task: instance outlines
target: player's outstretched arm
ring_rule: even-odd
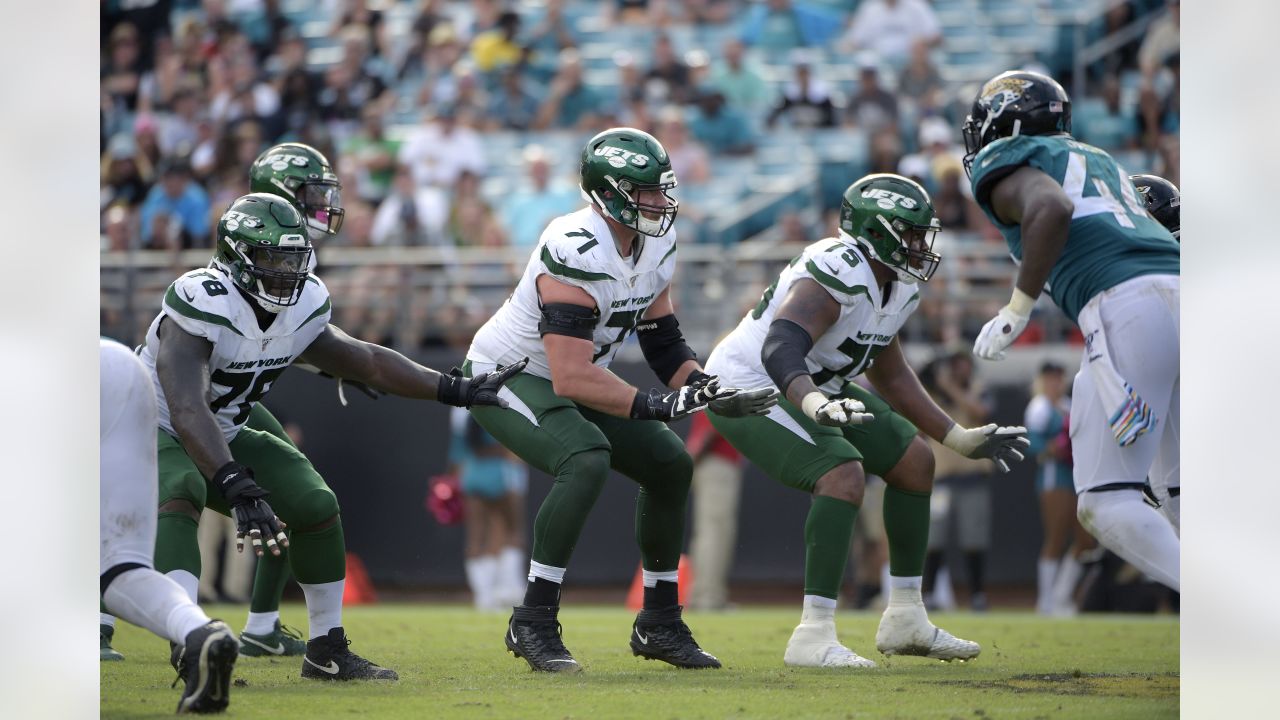
[[[703,394],[710,398],[708,408],[712,412],[727,417],[741,417],[767,414],[770,407],[777,404],[779,393],[774,387],[747,389],[722,387],[704,371],[695,354],[684,339],[675,316],[671,296],[671,289],[669,285],[660,292],[646,311],[642,320],[636,327],[638,340],[647,362],[661,381],[675,391],[686,385],[704,385]]]
[[[210,480],[227,501],[237,528],[237,550],[242,551],[245,538],[250,538],[255,555],[262,556],[264,545],[274,555],[281,555],[280,547],[287,547],[289,543],[283,532],[286,526],[276,516],[266,500],[268,493],[255,483],[252,469],[235,461],[214,415],[206,401],[210,381],[209,360],[213,347],[207,339],[190,334],[166,319],[158,328],[160,342],[156,361],[156,370],[170,410],[170,420],[183,448],[201,473]]]
[[[329,324],[299,358],[336,377],[358,381],[380,391],[409,398],[433,400],[456,406],[491,405],[506,407],[506,403],[497,396],[498,389],[509,378],[523,369],[527,359],[503,368],[468,379],[457,373],[445,375],[417,363],[391,349],[352,338],[336,326]]]
[[[767,373],[788,400],[819,424],[830,426],[861,424],[875,419],[860,401],[847,398],[829,398],[814,384],[805,360],[814,343],[813,337],[821,337],[840,317],[840,304],[815,281],[809,278],[802,278],[793,283],[777,312],[762,346],[761,359]]]
[[[1005,350],[1025,328],[1035,303],[1066,243],[1074,204],[1054,179],[1038,169],[1024,166],[994,184],[990,195],[992,208],[998,218],[1007,223],[1021,225],[1022,258],[1010,303],[985,325],[975,342],[974,354],[982,359],[999,360],[1005,356]]]

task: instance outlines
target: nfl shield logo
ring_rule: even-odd
[[[635,285],[638,278],[638,276],[632,276],[630,279],[630,285],[633,289]]]
[[[263,339],[261,342],[261,350],[265,351],[265,349],[269,343],[271,339]]]

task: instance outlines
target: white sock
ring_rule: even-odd
[[[520,595],[523,591],[524,579],[524,554],[521,549],[513,546],[507,546],[502,549],[498,556],[499,569],[498,574],[499,579],[498,584],[499,588],[508,594]]]
[[[309,628],[308,638],[312,639],[326,635],[330,629],[342,626],[342,608],[345,580],[315,584],[299,583],[304,593],[308,612]]]
[[[664,581],[674,583],[678,583],[678,570],[658,572],[645,570],[642,570],[642,581],[644,587],[655,588],[658,581]]]
[[[833,622],[837,603],[835,599],[828,598],[821,596],[805,594],[803,598],[803,603],[801,623],[806,624],[828,622]]]
[[[181,644],[190,632],[210,622],[210,618],[189,598],[185,590],[171,579],[149,568],[139,568],[122,573],[113,580],[103,598],[104,603],[119,617],[131,623],[147,629],[159,636]]]
[[[1084,492],[1078,496],[1078,515],[1083,526],[1103,545],[1147,575],[1176,591],[1180,589],[1180,541],[1172,525],[1165,516],[1144,502],[1140,490],[1120,490],[1104,492]]]
[[[531,560],[529,566],[528,581],[533,582],[535,578],[541,578],[561,585],[567,568],[545,565]]]
[[[279,621],[279,610],[258,613],[249,611],[246,624],[243,631],[253,635],[267,635],[273,632],[275,628],[275,623]]]
[[[1080,579],[1083,569],[1081,563],[1072,555],[1068,554],[1061,563],[1051,590],[1049,602],[1051,611],[1058,612],[1069,611],[1074,613],[1075,605],[1073,597],[1076,586]]]
[[[106,625],[112,628],[116,627],[115,626],[115,616],[105,613],[100,613],[100,625]]]
[[[177,583],[182,589],[186,591],[188,597],[193,603],[197,601],[198,596],[199,580],[196,576],[186,570],[176,569],[164,574]]]
[[[1055,608],[1053,593],[1054,582],[1059,570],[1059,560],[1041,557],[1038,562],[1037,569],[1037,612],[1041,614],[1050,614]]]
[[[922,576],[890,576],[889,583],[889,606],[910,605],[922,605]]]
[[[473,602],[476,607],[482,609],[488,609],[496,606],[495,593],[498,577],[498,557],[494,555],[487,555],[466,559],[465,566],[468,583],[473,594]]]

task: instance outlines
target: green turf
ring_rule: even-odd
[[[1179,626],[1175,617],[1112,616],[1050,621],[1027,613],[939,614],[932,619],[959,636],[981,642],[984,653],[974,661],[950,664],[919,658],[885,659],[873,649],[878,614],[841,612],[837,621],[844,644],[881,664],[878,669],[853,671],[784,668],[780,657],[799,614],[798,608],[751,608],[723,614],[686,614],[700,644],[725,662],[721,671],[685,671],[631,656],[627,643],[632,615],[621,608],[568,607],[561,612],[566,644],[585,667],[584,674],[572,677],[535,675],[501,645],[505,617],[454,606],[393,604],[347,609],[344,618],[355,651],[400,673],[399,683],[326,683],[300,679],[300,659],[243,658],[237,663],[230,716],[279,719],[360,717],[431,718],[646,718],[958,718],[985,720],[1009,718],[1147,718],[1178,717]],[[121,622],[114,644],[128,659],[101,666],[102,717],[157,717],[172,713],[178,698],[165,642]],[[238,631],[244,619],[244,608],[213,607],[213,615],[225,617]],[[288,605],[282,614],[286,624],[306,628],[305,609]]]

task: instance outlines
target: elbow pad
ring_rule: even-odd
[[[543,337],[547,334],[559,334],[591,341],[598,321],[598,313],[595,309],[569,303],[548,303],[541,307],[542,317],[538,325],[539,336]]]
[[[761,360],[768,375],[781,392],[785,395],[787,387],[796,377],[811,374],[804,359],[813,345],[813,340],[807,331],[796,323],[785,319],[777,319],[771,323],[761,351]]]
[[[672,314],[652,320],[646,320],[636,325],[637,336],[646,361],[664,385],[669,385],[671,379],[681,366],[688,360],[696,360],[697,356],[684,340],[676,316]]]

